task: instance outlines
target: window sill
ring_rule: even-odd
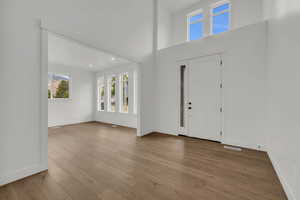
[[[66,99],[60,98],[62,99],[59,98],[55,98],[57,99],[48,99],[48,102],[69,102],[73,100],[70,98]]]
[[[96,112],[100,113],[115,114],[126,115],[130,115],[137,116],[137,114],[136,113],[132,113],[118,112],[104,111],[99,111],[99,110]]]

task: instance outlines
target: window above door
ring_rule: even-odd
[[[190,41],[202,39],[205,35],[214,35],[229,31],[231,27],[231,4],[229,0],[225,0],[217,2],[211,5],[210,5],[208,9],[199,9],[192,12],[187,15],[187,41]],[[205,30],[207,29],[205,28],[209,29],[210,26],[210,30]],[[210,17],[205,17],[208,16]]]
[[[188,36],[187,40],[189,41],[201,39],[204,35],[204,15],[202,9],[198,10],[197,10],[187,15],[187,28]]]
[[[230,30],[231,18],[231,6],[230,2],[226,0],[227,1],[221,1],[216,3],[211,6],[211,20],[210,18],[211,24],[211,35],[219,34]]]

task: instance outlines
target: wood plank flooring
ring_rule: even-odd
[[[156,133],[141,138],[135,137],[135,130],[122,127],[113,128],[109,125],[97,123],[81,124],[49,129],[49,171],[38,174],[7,185],[0,188],[0,200],[283,200],[287,199],[274,170],[266,153],[249,150],[238,152],[224,149],[221,144],[197,139],[164,135]]]

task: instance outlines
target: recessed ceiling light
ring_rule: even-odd
[[[114,61],[117,59],[114,57],[112,57],[111,60]]]

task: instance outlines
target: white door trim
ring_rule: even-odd
[[[187,115],[185,115],[185,124],[186,126],[184,130],[180,130],[180,97],[181,93],[180,88],[180,65],[185,65],[188,69],[189,62],[193,60],[209,57],[214,57],[215,55],[218,59],[219,57],[220,67],[220,84],[222,84],[222,87],[220,91],[221,92],[220,97],[220,105],[222,108],[222,112],[220,115],[221,119],[220,126],[220,131],[222,132],[222,136],[221,134],[219,142],[223,143],[225,134],[224,127],[224,116],[225,111],[224,106],[224,73],[225,65],[224,58],[225,53],[224,51],[220,51],[215,53],[198,56],[180,60],[177,61],[177,78],[178,82],[177,87],[177,105],[179,109],[178,110],[178,123],[177,121],[178,127],[178,132],[180,135],[184,135],[189,136],[189,131]],[[185,80],[185,85],[188,89],[189,80],[188,82],[189,74],[189,70],[187,70],[186,73],[187,77]],[[186,91],[186,95],[189,95],[187,89]]]
[[[41,164],[43,169],[46,170],[48,169],[48,92],[47,94],[48,88],[48,32],[42,28],[42,25],[40,29],[41,37],[41,50],[40,54],[41,58],[40,81],[40,85],[41,89],[40,94],[41,94],[40,101],[40,146],[41,158],[40,156]]]

